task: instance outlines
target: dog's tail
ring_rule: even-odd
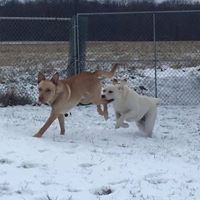
[[[109,78],[113,77],[113,76],[117,69],[118,65],[118,63],[116,63],[112,65],[112,67],[111,71],[106,71],[98,70],[93,73],[95,76],[100,77],[104,77]]]

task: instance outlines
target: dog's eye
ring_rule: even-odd
[[[110,93],[110,94],[114,92],[110,90],[110,91],[107,92]]]
[[[43,90],[40,88],[38,88],[39,92],[41,92]]]
[[[51,90],[50,89],[46,89],[46,92],[51,92]]]
[[[103,93],[107,92],[106,91],[106,89],[103,89]]]

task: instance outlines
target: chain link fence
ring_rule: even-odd
[[[187,12],[159,12],[115,13],[90,13],[78,14],[72,20],[68,18],[10,18],[0,17],[0,105],[13,105],[13,101],[19,104],[34,102],[37,96],[36,81],[38,71],[41,71],[50,77],[55,71],[59,71],[62,77],[66,77],[84,70],[88,70],[93,71],[97,69],[102,69],[109,70],[113,62],[123,63],[116,75],[117,78],[127,78],[129,85],[140,93],[161,98],[162,104],[181,105],[192,105],[200,103],[200,40],[198,36],[200,37],[200,28],[192,26],[193,19],[198,24],[200,24],[200,12],[196,11],[189,11]],[[191,29],[193,34],[186,34],[185,29]],[[110,80],[107,80],[103,83],[108,84]],[[17,102],[16,96],[21,96]]]
[[[117,74],[118,78],[127,78],[130,86],[140,93],[152,96],[158,96],[161,100],[161,104],[182,105],[192,105],[200,103],[200,31],[199,27],[194,26],[192,22],[200,25],[200,11],[193,11],[179,12],[173,11],[171,12],[147,12],[113,13],[88,13],[78,14],[78,21],[83,18],[87,18],[87,22],[88,37],[86,41],[85,62],[88,70],[103,69],[109,69],[113,62],[125,63],[125,67],[121,67]],[[190,34],[186,33],[186,29],[191,30]]]
[[[47,75],[51,75],[56,71],[61,72],[61,75],[66,76],[67,71],[69,70],[68,66],[69,60],[69,51],[70,47],[69,42],[72,29],[71,18],[42,18],[0,17],[0,105],[7,105],[24,104],[34,102],[37,97],[36,80],[38,72],[41,71]]]

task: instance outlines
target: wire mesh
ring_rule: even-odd
[[[117,74],[118,78],[126,77],[129,81],[129,85],[140,93],[152,96],[158,96],[161,100],[161,104],[182,105],[191,105],[200,103],[200,59],[199,55],[200,49],[200,42],[198,41],[197,34],[200,30],[199,28],[192,25],[193,20],[200,23],[200,12],[153,12],[121,13],[97,13],[79,14],[79,18],[84,17],[88,17],[88,37],[86,43],[86,69],[91,70],[102,69],[109,70],[112,62],[124,63],[125,67],[121,67]],[[194,29],[195,33],[191,32],[189,35],[184,32],[184,28]],[[181,24],[176,24],[177,21]]]
[[[122,64],[116,74],[117,79],[127,78],[129,85],[139,93],[153,96],[157,95],[161,100],[161,104],[184,105],[200,104],[200,60],[199,56],[200,48],[200,43],[197,36],[200,35],[200,28],[191,24],[200,22],[200,12],[193,12],[153,12],[121,13],[86,13],[77,15],[77,24],[73,24],[70,19],[44,18],[0,18],[0,103],[6,94],[20,96],[29,96],[32,103],[36,97],[36,83],[37,73],[41,71],[50,77],[55,71],[59,71],[62,77],[66,77],[71,74],[85,70],[93,71],[97,69],[110,70],[111,64],[117,62]],[[188,35],[184,32],[184,28],[188,28],[195,31]],[[78,62],[79,68],[75,69],[74,65],[71,61]],[[72,41],[69,36],[74,34],[74,30],[76,30],[75,38]],[[72,59],[70,49],[77,51]],[[110,80],[103,80],[103,84],[108,84]],[[75,47],[73,46],[76,39]]]
[[[0,105],[7,105],[24,104],[36,101],[36,93],[37,73],[40,71],[49,76],[50,76],[56,71],[60,72],[61,76],[66,77],[71,68],[68,68],[69,52],[69,37],[72,27],[70,19],[66,18],[56,19],[58,18],[0,18]]]

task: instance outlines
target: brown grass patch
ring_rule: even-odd
[[[0,48],[0,67],[6,66],[25,67],[33,67],[39,65],[49,68],[67,66],[69,57],[69,42],[24,42],[22,43],[1,43]],[[86,42],[86,62],[91,64],[105,62],[103,63],[116,62],[129,62],[127,63],[143,62],[144,67],[148,62],[154,63],[154,42]],[[200,41],[189,41],[185,42],[156,42],[157,58],[158,62],[175,62],[179,64],[174,64],[175,68],[183,65],[192,66],[200,65],[200,60],[199,56],[200,48]]]

